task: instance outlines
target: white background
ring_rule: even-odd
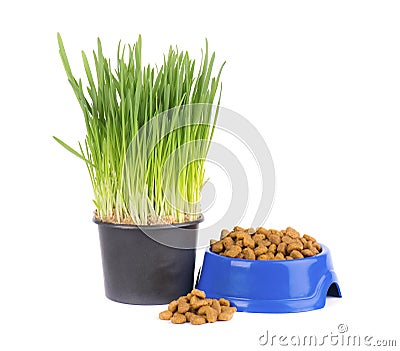
[[[62,2],[38,1],[8,1],[2,4],[0,14],[1,165],[0,288],[0,350],[134,350],[151,346],[163,349],[263,349],[258,344],[258,337],[267,330],[280,334],[330,334],[341,323],[348,324],[350,333],[400,340],[396,322],[400,312],[398,300],[400,248],[399,244],[400,176],[399,158],[400,70],[400,3],[396,1],[272,1],[265,2],[171,1],[74,1]],[[82,74],[80,51],[95,49],[97,35],[102,38],[105,54],[114,57],[118,40],[132,43],[142,33],[145,61],[158,62],[171,43],[198,57],[206,36],[219,61],[228,61],[223,76],[223,105],[242,114],[256,126],[264,136],[275,162],[277,184],[274,206],[265,226],[282,229],[289,225],[315,236],[331,248],[344,299],[329,299],[325,309],[306,313],[277,315],[236,313],[232,321],[201,326],[175,325],[157,319],[161,306],[129,306],[111,302],[104,297],[97,228],[91,221],[91,191],[85,166],[53,141],[51,136],[56,135],[73,144],[84,136],[83,118],[59,60],[56,31],[61,31],[75,74]],[[252,188],[251,197],[260,190]]]

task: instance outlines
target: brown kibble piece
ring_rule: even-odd
[[[251,248],[247,247],[243,250],[244,259],[251,260],[255,260],[256,256],[254,251]]]
[[[190,300],[190,306],[192,306],[198,302],[199,300],[199,298],[198,297],[193,295]]]
[[[233,313],[223,312],[221,312],[218,316],[218,320],[221,321],[228,321],[232,319],[233,315]]]
[[[208,305],[208,301],[206,299],[200,298],[192,293],[193,296],[192,297],[190,300],[190,307],[194,309],[195,310],[201,307],[202,306],[206,306]],[[199,291],[201,291],[200,289]]]
[[[175,314],[174,312],[174,314],[171,319],[170,319],[173,324],[182,324],[186,322],[186,318],[185,315],[181,314],[176,312]]]
[[[243,232],[245,229],[239,226],[235,226],[234,229],[234,231],[239,231]]]
[[[287,244],[284,242],[282,242],[278,245],[277,250],[278,252],[283,254],[284,256],[286,253]]]
[[[268,251],[272,253],[273,254],[275,254],[277,248],[276,244],[271,244],[268,249]]]
[[[225,252],[226,256],[233,258],[237,257],[242,250],[242,248],[236,245],[233,245],[230,249]]]
[[[170,302],[168,306],[168,310],[172,312],[173,313],[177,311],[178,303],[178,301],[174,300]]]
[[[197,289],[193,289],[191,292],[192,296],[196,296],[203,299],[206,298],[206,295],[204,291]]]
[[[285,258],[284,254],[283,254],[280,252],[278,252],[275,256],[275,260],[285,260]]]
[[[195,310],[203,306],[204,306],[208,305],[208,301],[206,299],[200,298],[199,297],[194,295],[191,299],[190,302],[190,306],[192,310]]]
[[[208,306],[208,304],[207,300],[203,299],[198,299],[196,303],[192,304],[191,303],[191,308],[192,306],[194,310],[198,309],[203,306]]]
[[[231,237],[227,236],[229,237],[225,237],[222,241],[222,243],[225,249],[228,250],[234,245],[234,241]]]
[[[214,309],[210,307],[209,308],[206,313],[206,318],[209,323],[213,323],[217,321],[219,313]]]
[[[228,235],[230,237],[234,239],[236,239],[236,232],[235,231],[231,231]]]
[[[191,316],[196,315],[192,312],[186,312],[185,315],[186,321],[189,322],[190,322],[190,320]]]
[[[255,229],[251,227],[252,228],[248,228],[247,231],[248,233],[252,235],[252,234],[256,233],[256,230]]]
[[[189,292],[186,296],[188,302],[189,302],[192,296],[191,292],[190,294]]]
[[[255,245],[255,243],[253,239],[251,238],[250,234],[247,234],[243,239],[243,245],[246,247],[250,247],[248,248],[254,249]]]
[[[205,313],[206,309],[210,307],[211,306],[206,305],[208,306],[203,306],[198,309],[197,312],[198,315],[205,315]]]
[[[279,234],[272,234],[268,236],[269,242],[270,240],[272,244],[279,245],[281,242],[281,236],[280,238]]]
[[[310,251],[311,250],[314,254],[315,255],[317,255],[321,252],[319,251],[318,251],[316,247],[311,247]]]
[[[274,258],[274,254],[272,252],[268,252],[265,254],[263,254],[257,257],[258,260],[273,260]]]
[[[303,245],[303,242],[299,239],[301,238],[297,238],[296,237],[295,242],[301,245]]]
[[[220,239],[223,239],[229,235],[230,231],[226,229],[223,229],[221,230]]]
[[[258,233],[257,233],[252,236],[252,237],[256,244],[258,244],[258,243],[263,241],[266,238],[264,234]]]
[[[282,242],[286,242],[284,243],[289,244],[295,242],[296,242],[296,240],[286,235],[285,234],[282,238]]]
[[[182,296],[177,299],[178,305],[179,307],[179,304],[184,303],[186,303],[190,301],[190,299],[189,301],[186,295],[185,295],[183,296]]]
[[[200,316],[193,314],[190,318],[190,320],[189,320],[192,325],[199,325],[204,324],[206,323],[206,319],[202,316]]]
[[[302,242],[303,246],[306,245],[307,241],[304,237],[301,237],[300,240]]]
[[[173,313],[169,310],[164,311],[159,313],[159,318],[162,320],[170,320],[173,315]]]
[[[224,247],[223,248],[223,243],[220,241],[218,241],[211,245],[211,248],[212,252],[217,253],[219,253],[223,251]]]
[[[256,230],[256,233],[258,233],[266,235],[268,234],[268,230],[262,227],[258,227]]]
[[[236,245],[242,248],[243,246],[243,240],[237,240],[236,243]]]
[[[223,298],[221,298],[219,299],[219,303],[222,309],[222,307],[230,307],[230,302],[227,300]]]
[[[184,314],[189,311],[190,306],[189,303],[185,302],[180,302],[178,305],[178,313]]]
[[[293,257],[289,256],[286,256],[286,260],[293,260]]]
[[[211,307],[216,310],[218,314],[221,313],[221,306],[218,300],[217,299],[213,299],[212,302]]]
[[[228,308],[222,308],[222,312],[218,315],[218,320],[221,321],[227,321],[231,319],[232,319],[233,316],[236,309],[235,307],[232,307]]]
[[[320,252],[321,251],[321,247],[320,244],[319,244],[315,242],[314,241],[313,246]]]
[[[248,233],[244,232],[240,231],[242,232],[236,232],[236,239],[239,240],[243,240],[246,235],[250,235]]]
[[[221,312],[227,312],[232,313],[236,312],[237,308],[236,310],[236,307],[230,306],[222,306],[221,308]]]
[[[290,253],[294,250],[300,251],[303,250],[303,245],[301,243],[297,242],[292,242],[294,243],[288,244],[287,248],[287,252]]]
[[[300,233],[298,232],[294,229],[290,227],[289,226],[286,230],[286,235],[287,235],[292,238],[297,239],[295,238],[300,238]]]
[[[311,249],[313,246],[313,242],[311,241],[307,241],[305,245],[304,246],[305,249]]]
[[[202,306],[198,311],[198,315],[205,315],[208,322],[213,323],[217,321],[218,313],[217,311],[209,306]]]
[[[269,247],[272,243],[268,240],[264,240],[263,242],[264,246]]]
[[[316,255],[309,249],[304,249],[300,252],[304,255],[302,256],[309,257]]]
[[[316,242],[316,239],[313,237],[307,234],[304,234],[303,236],[305,240],[313,242]]]
[[[259,256],[268,252],[268,248],[266,246],[262,245],[259,246],[254,249],[255,256]]]
[[[301,252],[300,252],[297,250],[292,250],[290,254],[290,256],[296,259],[300,258],[304,258],[304,257]]]

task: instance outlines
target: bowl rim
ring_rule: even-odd
[[[298,259],[288,260],[253,260],[238,258],[234,258],[223,256],[220,255],[211,251],[211,247],[209,246],[206,251],[206,253],[210,254],[222,260],[232,261],[237,262],[250,262],[254,264],[283,264],[281,263],[288,264],[295,264],[292,262],[304,262],[321,259],[322,258],[328,255],[329,251],[328,247],[323,244],[319,243],[321,247],[321,252],[318,254],[314,256],[306,257]]]

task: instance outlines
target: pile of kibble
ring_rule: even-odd
[[[256,229],[252,228],[245,229],[237,226],[231,231],[224,229],[221,232],[220,241],[212,240],[210,242],[212,252],[216,253],[222,256],[251,260],[290,260],[314,256],[321,252],[321,247],[312,236],[305,234],[302,237],[299,232],[290,227],[284,230],[267,229],[260,227]]]
[[[226,321],[231,320],[235,311],[236,313],[236,308],[230,306],[230,302],[223,298],[218,299],[220,300],[207,298],[205,292],[194,288],[190,293],[170,302],[168,306],[168,310],[159,313],[159,318],[162,320],[169,320],[175,324],[180,324],[188,322],[194,325],[199,325],[207,323],[205,322],[213,323],[217,321]]]

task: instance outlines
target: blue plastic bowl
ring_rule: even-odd
[[[198,282],[197,288],[205,291],[208,297],[217,298],[223,297],[227,299],[240,311],[249,312],[278,313],[300,312],[324,308],[327,295],[341,298],[341,294],[336,275],[333,268],[330,252],[326,246],[322,245],[322,252],[316,256],[292,260],[273,260],[267,261],[230,258],[213,253],[209,249],[205,252],[203,264]]]

